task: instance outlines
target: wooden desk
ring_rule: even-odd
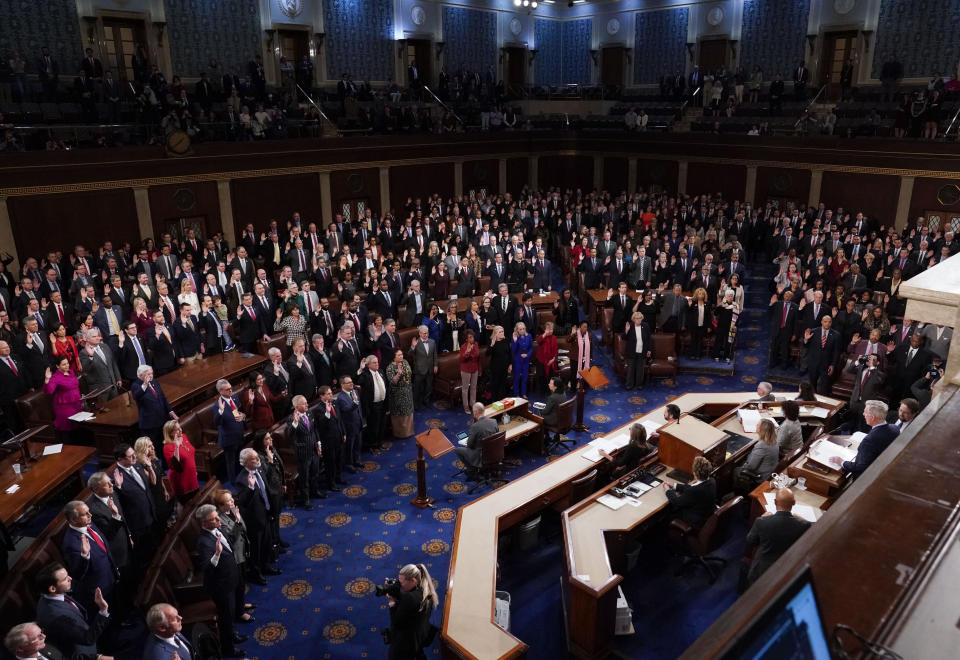
[[[832,469],[828,469],[824,472],[820,470],[819,464],[813,466],[808,464],[808,458],[806,452],[787,467],[786,472],[791,478],[806,478],[805,487],[811,491],[826,497],[835,497],[845,484],[845,477],[842,471]]]
[[[484,411],[484,416],[497,420],[499,430],[505,431],[506,443],[511,444],[529,436],[531,443],[531,449],[542,454],[543,450],[542,418],[531,411],[527,400],[514,396],[515,405],[510,408],[503,410],[496,410],[491,406],[487,406]],[[505,424],[498,418],[507,413],[511,418],[509,422]]]
[[[27,442],[30,454],[39,458],[30,462],[30,470],[20,475],[15,474],[12,467],[14,463],[19,463],[22,455],[18,452],[11,453],[0,464],[0,518],[6,526],[10,526],[32,507],[43,501],[72,479],[76,480],[75,492],[79,492],[84,488],[82,468],[95,453],[95,448],[64,444],[60,453],[42,456],[46,444]],[[8,494],[4,491],[14,484],[19,484],[20,488],[16,493]]]
[[[809,506],[816,510],[818,520],[833,500],[818,494],[814,493],[808,489],[800,489],[795,486],[791,490],[795,496],[796,504]],[[750,493],[751,521],[763,515],[766,511],[766,504],[765,493],[771,492],[770,481],[766,480],[759,485]]]
[[[434,300],[433,302],[441,306],[443,312],[445,312],[445,306],[451,302],[456,302],[458,315],[469,311],[471,301],[476,301],[482,310],[483,295],[479,296],[460,297],[455,300]],[[537,292],[532,292],[533,299],[532,305],[535,310],[543,310],[552,309],[553,305],[559,298],[559,294],[552,291],[541,295]],[[518,305],[522,304],[523,293],[512,294]]]
[[[668,423],[659,430],[659,448],[660,461],[665,465],[691,473],[694,457],[702,455],[709,459],[714,466],[720,465],[725,458],[727,433],[690,415],[682,415],[677,422]]]
[[[218,380],[222,378],[232,381],[266,364],[267,358],[256,354],[246,359],[236,352],[230,352],[221,357],[215,356],[183,366],[173,372],[157,378],[170,404],[177,413],[183,412],[194,404],[198,398],[204,398],[210,395]],[[95,418],[83,423],[93,431],[96,436],[100,462],[105,463],[113,462],[113,447],[135,431],[138,419],[137,407],[131,393],[124,393],[104,403],[105,410],[96,414]]]
[[[521,657],[525,654],[528,645],[493,623],[498,534],[531,517],[569,493],[569,481],[589,473],[596,465],[580,456],[586,449],[578,448],[462,507],[458,513],[451,556],[444,606],[442,637],[446,649],[459,657],[496,660]],[[724,393],[686,393],[671,402],[688,411],[704,404],[727,404],[731,409],[756,394],[748,392]],[[610,434],[621,432],[637,421],[649,420],[662,424],[665,405],[652,410],[637,420],[631,420]],[[843,402],[831,399],[835,405]],[[524,606],[515,602],[514,607]]]

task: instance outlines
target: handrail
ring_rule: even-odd
[[[810,113],[810,109],[817,101],[826,88],[828,83],[824,83],[819,89],[817,93],[812,100],[808,103],[801,116],[794,124],[794,129],[797,129],[804,120],[808,117]]]
[[[960,116],[960,106],[955,113],[950,122],[950,123],[944,133],[944,139],[946,139]]]
[[[339,134],[339,128],[336,123],[331,120],[325,113],[320,105],[315,102],[307,91],[303,89],[303,87],[297,83],[296,87],[303,95],[306,99],[317,111],[322,118],[332,126],[335,131]]]
[[[423,89],[424,89],[435,99],[438,104],[453,115],[457,122],[465,126],[465,122],[460,118],[458,114],[439,98],[427,85],[423,85]]]
[[[685,110],[696,97],[702,90],[702,86],[698,86],[694,91],[687,100],[686,98],[681,105],[679,113],[681,118]]]

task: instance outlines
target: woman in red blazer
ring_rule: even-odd
[[[249,378],[249,385],[242,401],[242,408],[254,431],[271,428],[275,422],[274,416],[271,404],[283,401],[286,397],[286,391],[274,396],[265,385],[264,376],[259,372],[253,372]]]

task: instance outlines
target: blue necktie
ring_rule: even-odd
[[[144,355],[137,339],[133,337],[132,341],[138,356],[138,359],[141,365],[146,364]]]
[[[268,496],[266,492],[264,484],[261,477],[260,473],[258,471],[254,473],[255,477],[260,490],[261,496],[265,504],[266,510],[269,511],[270,507]]]

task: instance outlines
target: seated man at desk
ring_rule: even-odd
[[[553,376],[548,382],[548,389],[550,393],[548,397],[542,412],[543,421],[545,425],[554,426],[556,425],[559,406],[565,401],[563,394],[563,382],[559,376]],[[556,433],[554,440],[559,440],[559,433]]]
[[[481,464],[481,458],[480,443],[483,439],[499,430],[496,420],[484,416],[485,405],[478,402],[472,407],[473,422],[469,430],[466,445],[456,447],[455,451],[465,465],[465,469],[468,480],[476,480]]]
[[[776,513],[764,515],[756,520],[747,536],[748,543],[757,546],[757,551],[750,565],[748,575],[748,584],[752,584],[810,527],[811,523],[791,514],[792,509],[795,504],[795,497],[790,489],[782,488],[777,491],[775,497]]]
[[[695,529],[699,529],[702,525],[713,513],[716,508],[716,494],[717,488],[716,481],[710,476],[713,469],[712,465],[708,459],[702,456],[696,456],[692,464],[694,479],[688,484],[679,484],[673,485],[667,482],[662,483],[667,490],[666,495],[676,516]]]
[[[666,405],[663,415],[664,419],[664,425],[669,423],[678,421],[681,415],[681,411],[678,405],[670,403]],[[657,446],[659,439],[659,433],[656,432],[651,434],[648,442],[653,446]]]
[[[611,479],[617,478],[621,475],[635,469],[643,459],[653,452],[657,452],[657,448],[647,443],[647,433],[645,427],[638,423],[632,425],[630,429],[630,442],[616,458],[612,457],[603,449],[599,449],[599,454],[605,459],[612,462],[613,466],[611,474]]]
[[[875,400],[869,400],[864,405],[863,416],[870,430],[862,440],[854,461],[842,461],[837,455],[831,458],[833,464],[857,477],[868,468],[871,463],[883,452],[899,434],[899,428],[886,422],[888,407],[883,401]]]
[[[772,393],[773,386],[768,382],[763,381],[757,384],[757,393],[758,397],[757,401],[764,402],[771,402],[776,400],[775,396]]]

